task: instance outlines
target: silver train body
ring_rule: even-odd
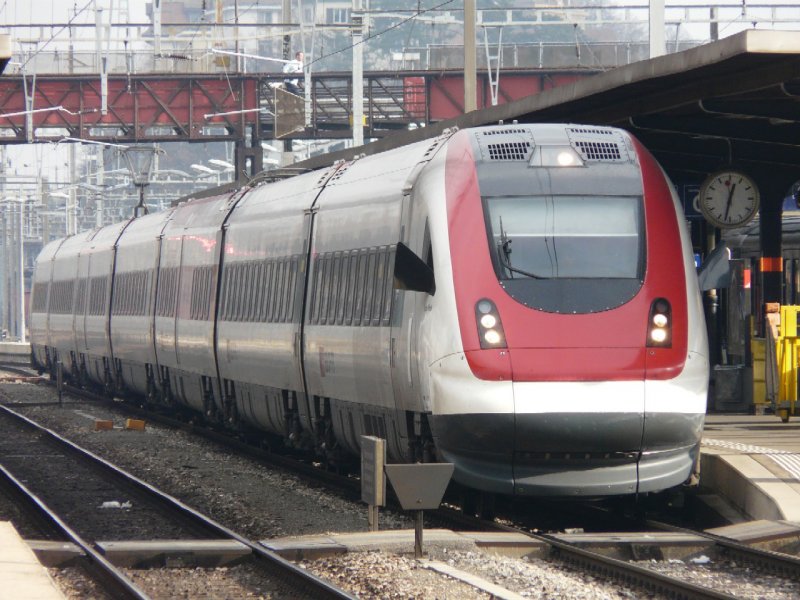
[[[446,460],[456,463],[455,479],[470,488],[504,494],[589,497],[654,492],[681,484],[692,474],[703,423],[709,373],[701,304],[683,219],[670,184],[651,156],[625,132],[616,129],[551,124],[502,126],[464,130],[329,168],[205,199],[49,243],[37,258],[30,320],[33,360],[41,369],[53,371],[58,360],[73,381],[102,387],[111,394],[147,397],[151,402],[190,409],[222,424],[265,431],[333,458],[358,454],[362,434],[386,438],[390,461]],[[654,318],[664,331],[652,334]]]

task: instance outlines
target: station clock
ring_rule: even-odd
[[[720,228],[732,228],[742,226],[751,220],[757,213],[759,208],[760,196],[757,185],[751,177],[739,171],[731,170],[724,170],[713,173],[707,177],[700,187],[699,198],[699,207],[703,215],[708,222]]]

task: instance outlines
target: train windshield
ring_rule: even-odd
[[[601,311],[620,305],[629,300],[641,288],[644,272],[644,237],[642,197],[566,195],[562,196],[508,196],[483,198],[493,261],[498,279],[509,294],[524,304],[547,311],[579,313]]]
[[[641,278],[641,198],[632,197],[549,196],[541,197],[513,196],[486,198],[492,246],[495,255],[498,274],[501,279],[537,278]]]

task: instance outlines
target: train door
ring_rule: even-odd
[[[85,355],[88,350],[88,342],[86,334],[88,306],[89,305],[88,298],[90,294],[91,284],[91,280],[89,276],[90,270],[91,254],[82,253],[78,255],[78,274],[79,280],[85,281],[84,286],[78,286],[83,288],[84,296],[83,300],[78,298],[80,311],[75,317],[75,322],[76,346],[78,354]]]
[[[305,337],[305,325],[308,321],[306,314],[308,308],[309,296],[308,292],[310,284],[309,277],[314,222],[317,211],[316,199],[311,208],[304,212],[303,223],[303,235],[304,244],[299,271],[302,275],[296,278],[295,299],[295,306],[300,306],[301,310],[295,311],[295,327],[293,356],[295,357],[295,368],[297,372],[298,381],[302,382],[302,388],[293,398],[289,397],[288,402],[294,402],[297,406],[287,406],[290,412],[296,412],[302,429],[306,431],[314,431],[314,420],[308,390],[304,366],[306,342]]]

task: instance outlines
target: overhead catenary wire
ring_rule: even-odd
[[[365,43],[402,26],[408,22],[418,18],[423,15],[430,12],[436,11],[447,5],[452,4],[455,0],[445,0],[445,1],[431,8],[419,10],[409,17],[402,20],[376,33],[364,37],[357,43],[351,44],[315,59],[308,63],[309,67],[312,64],[331,57],[351,49],[357,45]]]

